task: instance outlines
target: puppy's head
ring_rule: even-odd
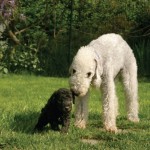
[[[72,109],[73,97],[72,92],[70,90],[63,88],[59,89],[57,92],[57,97],[56,95],[57,99],[57,107],[59,110],[60,111],[63,113],[70,113]]]

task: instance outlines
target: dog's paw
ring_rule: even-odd
[[[68,128],[66,127],[62,127],[60,131],[60,133],[67,134],[68,132]]]
[[[118,133],[118,130],[116,126],[105,126],[105,130],[112,133]]]
[[[75,122],[75,126],[79,128],[84,129],[86,128],[86,122],[83,120]]]
[[[134,118],[133,116],[132,118],[130,117],[127,119],[132,122],[137,123],[141,120],[137,117]]]

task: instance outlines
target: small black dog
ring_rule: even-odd
[[[69,90],[64,88],[60,88],[60,89],[54,92],[43,109],[41,111],[40,118],[39,116],[38,122],[35,127],[34,130],[37,131],[42,131],[45,125],[46,126],[49,122],[52,130],[59,130],[62,132],[65,133],[67,132],[70,124],[70,115],[72,108],[72,104],[74,97],[72,94],[73,93]],[[61,131],[59,127],[59,125],[62,125]]]

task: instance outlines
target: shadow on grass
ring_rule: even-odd
[[[90,127],[97,128],[103,128],[103,124],[102,115],[101,115],[98,113],[93,113],[89,114],[89,119]]]
[[[127,116],[118,116],[116,122],[116,126],[117,124],[118,129],[124,130],[128,130],[132,131],[133,129],[133,131],[140,130],[146,130],[150,129],[149,123],[150,119],[150,118],[147,117],[147,115],[140,114],[139,117],[140,118],[140,122],[136,123],[130,121],[125,117]],[[102,115],[95,113],[91,113],[89,116],[89,120],[90,128],[93,128],[104,129],[103,124],[103,122]]]
[[[18,132],[30,134],[33,134],[34,132],[34,128],[37,122],[40,115],[40,112],[29,111],[27,112],[16,113],[13,120],[10,124],[10,127],[13,131]],[[98,128],[102,128],[103,126],[102,122],[102,118],[101,115],[94,113],[93,113],[89,115],[89,123],[91,127],[94,126],[92,127]],[[47,127],[46,126],[43,132],[47,131],[48,130],[50,129]],[[72,113],[71,118],[74,122],[75,117],[74,119],[74,114],[73,115]]]
[[[10,127],[13,131],[20,132],[24,133],[33,134],[33,130],[35,125],[36,125],[38,118],[40,114],[39,112],[34,112],[31,111],[27,112],[18,113],[14,116],[14,120],[13,121],[10,125]]]
[[[32,134],[34,133],[33,130],[38,120],[40,113],[41,112],[37,112],[29,111],[28,112],[24,112],[15,114],[14,118],[10,125],[10,127],[13,131],[18,132],[30,134]],[[149,119],[147,119],[145,120],[145,116],[140,116],[141,120],[141,122],[144,121],[146,121],[143,124],[139,122],[140,123],[134,123],[127,120],[126,117],[122,116],[117,119],[117,125],[119,129],[127,130],[130,129],[136,130],[145,129],[149,128],[149,123],[148,125]],[[91,113],[90,115],[89,113],[89,118],[88,123],[89,121],[89,127],[92,128],[103,129],[103,124],[102,115],[101,115],[97,113]],[[74,123],[74,114],[72,114],[71,118],[73,121]],[[47,127],[43,130],[46,131],[50,129]]]

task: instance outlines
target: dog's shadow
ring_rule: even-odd
[[[30,111],[26,111],[28,112],[24,112],[16,113],[14,116],[14,118],[10,124],[10,129],[16,132],[26,133],[27,134],[31,134],[35,133],[34,130],[34,128],[37,122],[40,115],[40,112]],[[91,122],[95,122],[90,124],[93,126],[93,125],[95,126],[103,123],[100,121],[99,121],[101,117],[97,114],[91,114],[89,117],[91,121]],[[47,128],[46,126],[43,132],[51,129],[50,128],[48,125]],[[74,114],[72,114],[71,117],[72,121],[74,118]],[[98,120],[98,122],[96,121],[94,120]]]
[[[34,132],[34,128],[38,120],[38,118],[40,114],[40,112],[36,112],[31,111],[27,112],[24,112],[15,114],[13,121],[11,122],[10,127],[12,130],[16,132],[20,132],[24,133],[33,134]]]

